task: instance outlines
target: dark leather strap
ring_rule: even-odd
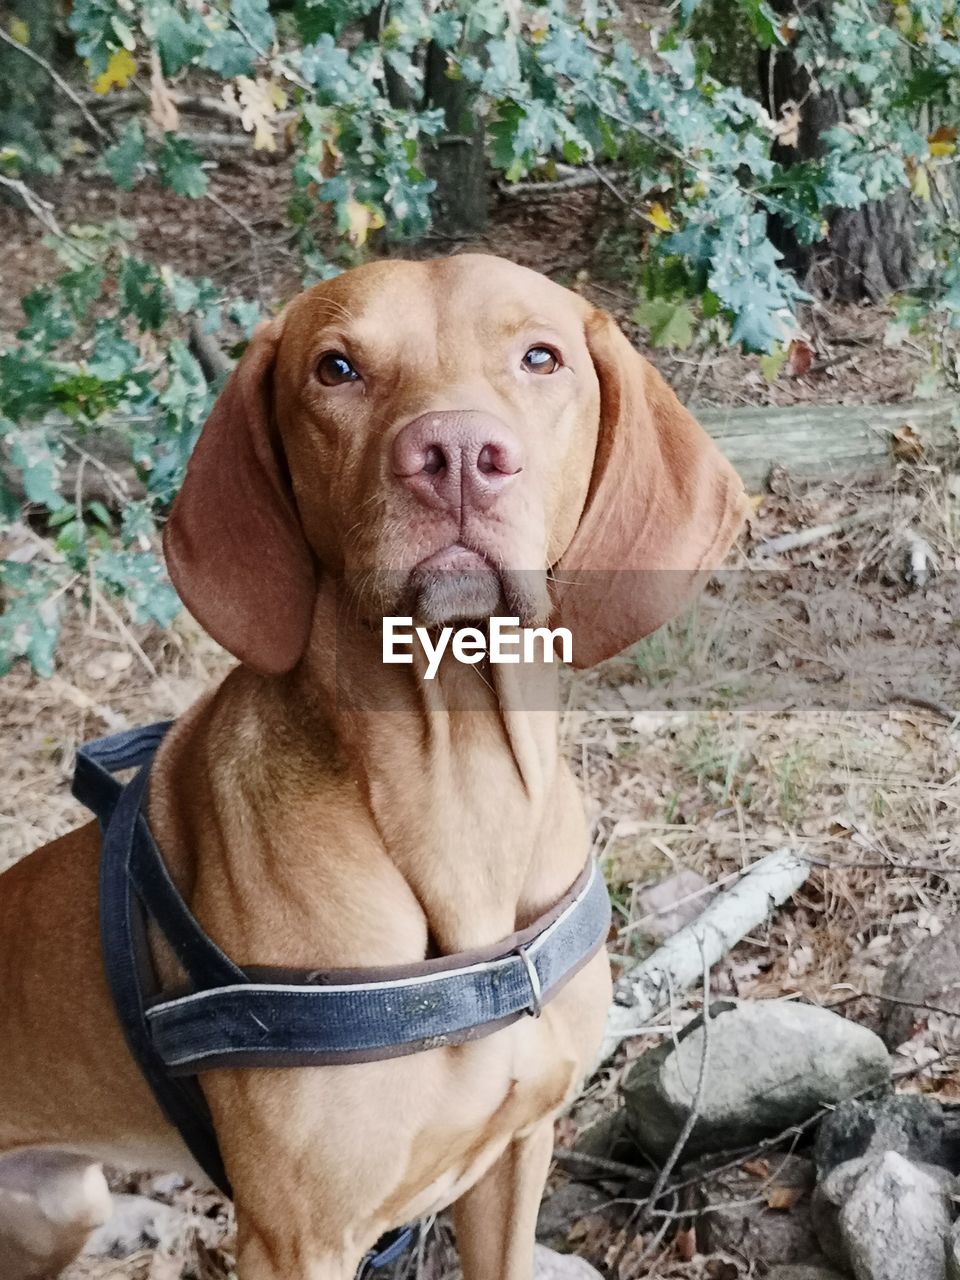
[[[103,834],[100,867],[100,921],[102,957],[117,1016],[130,1050],[167,1120],[177,1128],[192,1156],[214,1184],[228,1197],[232,1196],[207,1104],[195,1077],[179,1078],[171,1076],[155,1046],[146,1017],[146,1004],[156,985],[147,940],[144,904],[137,899],[130,869],[135,845],[150,837],[140,810],[149,777],[148,765],[144,763],[131,782],[117,792],[107,789],[95,772],[100,763],[90,754],[85,778],[75,790],[87,805],[103,795],[109,817]]]
[[[229,1197],[231,1191],[207,1105],[196,1074],[216,1067],[309,1066],[376,1060],[453,1044],[488,1035],[528,1014],[538,1016],[542,1007],[604,944],[610,921],[609,899],[600,873],[592,862],[557,905],[528,928],[493,948],[399,967],[364,971],[267,971],[237,966],[202,929],[172,881],[143,813],[151,759],[170,724],[166,722],[96,740],[79,750],[73,793],[98,816],[103,833],[100,875],[100,913],[103,960],[116,1011],[130,1049],[163,1112],[213,1183]],[[181,965],[190,986],[186,993],[159,993],[148,944],[148,924],[158,928]],[[366,1266],[386,1265],[409,1241],[409,1230],[390,1233],[365,1260]],[[123,786],[113,774],[137,767],[134,779]]]

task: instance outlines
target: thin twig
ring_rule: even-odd
[[[960,1017],[960,1007],[951,1009],[917,1000],[855,990],[846,997],[823,1007],[833,1010],[861,999],[871,999],[880,1001],[881,1003],[945,1015],[954,1018]]]
[[[652,1171],[620,1161],[579,1151],[575,1149],[562,1149],[556,1151],[554,1157],[558,1164],[578,1163],[594,1168],[599,1172],[647,1183],[653,1187],[654,1175]]]
[[[960,711],[943,702],[907,691],[897,689],[889,692],[886,699],[890,702],[903,702],[929,711],[947,722],[953,723],[960,720]]]
[[[845,861],[839,862],[818,857],[812,854],[804,853],[804,857],[811,865],[830,870],[874,870],[912,872],[947,876],[960,874],[960,867],[950,867],[929,863],[902,863],[891,861]]]
[[[100,473],[105,483],[122,506],[131,500],[131,496],[122,475],[112,469],[99,459],[82,448],[64,434],[59,434],[60,443],[78,456],[81,465],[88,464]]]
[[[701,943],[700,949],[703,966],[703,1001],[702,1020],[703,1040],[697,1085],[692,1104],[684,1124],[667,1159],[662,1167],[648,1199],[648,1205],[651,1210],[663,1194],[671,1175],[691,1136],[701,1111],[709,1069],[710,1030],[709,993],[710,969]]]
[[[101,126],[76,92],[57,72],[47,60],[26,45],[16,39],[0,27],[0,39],[43,68],[47,74],[64,94],[77,106],[86,122],[100,138],[106,141],[111,141],[111,134]]]
[[[90,584],[92,594],[96,595],[98,604],[105,612],[121,636],[152,678],[156,679],[158,675],[157,669],[122,618],[107,599],[92,577]]]
[[[53,205],[49,202],[44,200],[23,181],[0,174],[0,184],[15,192],[21,199],[29,211],[45,228],[49,232],[61,238],[66,238],[53,213]]]
[[[208,190],[203,197],[225,214],[239,226],[255,241],[263,242],[265,238],[241,215],[234,210],[213,192]]]

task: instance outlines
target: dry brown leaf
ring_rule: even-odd
[[[891,448],[893,455],[898,461],[913,464],[921,463],[926,455],[922,437],[910,423],[906,423],[894,432],[891,438]]]
[[[690,1262],[697,1254],[696,1232],[694,1226],[689,1226],[678,1231],[675,1238],[675,1248],[677,1256],[681,1261]]]
[[[788,349],[788,369],[791,376],[796,377],[804,376],[810,369],[813,361],[814,349],[808,342],[799,338],[793,338],[790,343]]]
[[[757,1157],[744,1162],[741,1168],[745,1172],[751,1176],[759,1178],[765,1178],[770,1176],[771,1168],[769,1161],[765,1158],[761,1157]]]
[[[712,1280],[737,1280],[740,1275],[739,1269],[733,1262],[717,1259],[713,1259],[706,1264],[706,1275]]]
[[[237,77],[235,83],[224,86],[222,93],[223,100],[233,113],[238,115],[244,130],[254,134],[254,150],[276,151],[274,133],[276,125],[274,118],[286,105],[287,99],[283,89],[276,83],[262,77],[255,79],[242,75]]]
[[[159,56],[155,51],[151,53],[151,90],[150,94],[151,118],[161,132],[177,132],[179,120],[178,111],[171,92],[164,79]]]
[[[803,1194],[803,1188],[775,1185],[768,1191],[766,1199],[767,1207],[772,1210],[789,1211],[798,1203]]]

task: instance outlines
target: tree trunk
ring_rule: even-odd
[[[825,241],[809,246],[800,245],[791,231],[775,216],[770,219],[770,237],[785,254],[788,266],[820,292],[842,301],[879,300],[912,284],[917,268],[914,200],[905,190],[855,210],[839,209],[828,214],[829,233]],[[798,64],[788,48],[774,48],[761,54],[761,82],[765,87],[768,111],[776,119],[787,102],[802,104],[799,134],[795,147],[774,144],[773,159],[785,165],[821,156],[823,132],[846,119],[850,109],[857,105],[856,97],[831,91],[811,92],[810,74]],[[773,0],[772,8],[785,18],[801,11],[827,24],[833,0],[817,0],[812,5],[798,0]]]
[[[472,111],[470,88],[465,82],[447,77],[447,52],[432,44],[428,50],[425,81],[427,106],[444,109],[445,132],[433,141],[427,157],[428,171],[437,184],[434,199],[436,225],[440,230],[455,234],[480,232],[485,228],[488,216],[489,190],[484,141],[484,128]]]
[[[445,132],[428,145],[423,164],[436,185],[433,201],[435,227],[453,235],[480,232],[486,227],[488,212],[488,178],[486,165],[484,128],[472,115],[469,86],[446,76],[447,54],[431,43],[420,56],[424,59],[424,108],[441,108],[445,113]],[[384,90],[391,105],[405,110],[417,106],[412,90],[389,65],[384,65]],[[366,39],[378,41],[383,28],[389,20],[389,0],[383,0],[363,21]]]
[[[32,158],[46,150],[54,109],[54,90],[47,72],[30,58],[4,42],[0,42],[0,143],[17,147]],[[55,0],[4,0],[0,7],[0,20],[6,33],[18,38],[37,54],[52,63],[56,57],[56,30],[57,8]]]

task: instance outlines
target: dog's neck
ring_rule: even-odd
[[[556,666],[548,664],[520,665],[463,664],[447,652],[432,679],[427,677],[425,657],[415,644],[412,665],[383,664],[381,629],[358,619],[354,610],[328,593],[319,599],[309,651],[286,690],[291,712],[306,713],[328,732],[359,781],[386,850],[425,909],[440,947],[463,946],[465,895],[478,925],[476,943],[488,942],[490,929],[510,933],[516,925],[515,911],[537,913],[571,881],[579,867],[560,872],[558,893],[553,877],[534,864],[543,851],[542,827],[555,791],[559,760]]]
[[[559,749],[555,667],[471,667],[445,657],[433,681],[424,679],[423,665],[383,665],[381,632],[322,595],[308,651],[299,666],[286,677],[262,677],[240,667],[210,696],[180,720],[161,749],[151,785],[150,820],[173,874],[217,935],[225,918],[226,936],[249,940],[245,962],[303,965],[389,963],[417,958],[418,947],[448,953],[492,944],[530,922],[560,899],[581,870],[588,849],[580,801]],[[345,902],[369,927],[342,932],[350,946],[363,946],[347,957],[329,918],[331,901]],[[410,954],[397,952],[394,935],[405,920]],[[196,797],[191,807],[175,803],[184,793]]]

